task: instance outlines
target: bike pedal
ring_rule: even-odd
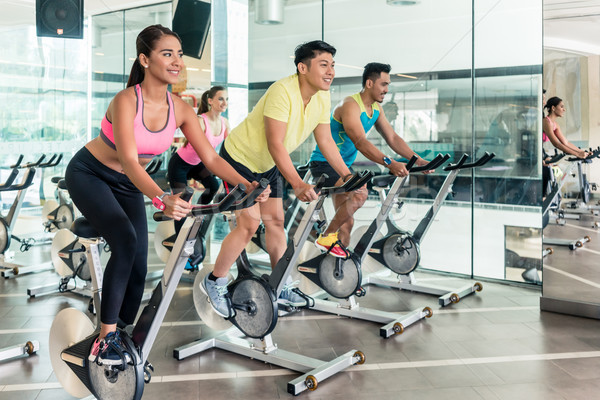
[[[151,373],[154,372],[154,368],[152,364],[148,362],[147,361],[144,367],[144,381],[146,384],[151,382]]]
[[[365,288],[361,286],[355,293],[355,296],[358,297],[362,297],[366,295],[366,290]]]

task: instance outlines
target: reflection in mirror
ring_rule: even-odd
[[[539,251],[542,242],[541,229],[528,227],[505,225],[505,274],[507,280],[537,284],[542,284],[542,278],[541,273],[542,265],[541,255]]]
[[[597,111],[600,106],[600,99],[597,94],[600,89],[600,1],[588,1],[578,7],[570,3],[545,1],[544,9],[544,71],[543,82],[547,100],[543,130],[555,133],[558,140],[550,134],[544,145],[548,158],[544,166],[544,198],[543,263],[544,278],[541,309],[600,319],[600,272],[597,268],[600,238],[598,228],[600,224],[598,200],[595,183],[600,180],[600,164],[595,150],[600,143],[600,116]],[[559,156],[564,151],[571,153],[566,156]],[[587,150],[585,156],[578,148]]]

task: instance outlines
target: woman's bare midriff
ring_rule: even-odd
[[[105,143],[104,143],[100,137],[96,137],[96,138],[87,143],[85,146],[96,159],[109,168],[120,173],[124,173],[122,166],[118,158],[117,151],[111,148]],[[140,158],[139,162],[142,167],[145,167],[151,160],[151,158]]]

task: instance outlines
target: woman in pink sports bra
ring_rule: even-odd
[[[584,158],[587,156],[587,152],[579,148],[568,141],[562,133],[559,126],[556,122],[557,118],[563,117],[566,110],[563,101],[558,97],[551,97],[546,103],[544,107],[547,111],[548,115],[544,118],[542,123],[543,131],[543,142],[548,140],[558,149],[566,153],[580,158]],[[545,141],[544,134],[548,138]]]
[[[111,255],[105,269],[102,283],[101,320],[99,336],[92,347],[88,360],[106,365],[125,366],[131,357],[125,352],[116,323],[123,327],[133,323],[137,314],[143,293],[147,268],[148,236],[145,197],[168,216],[177,220],[187,215],[191,208],[190,203],[163,191],[143,168],[155,156],[170,148],[176,128],[180,129],[207,166],[225,180],[234,184],[244,183],[251,190],[257,183],[251,184],[218,155],[203,133],[193,108],[178,97],[168,93],[168,86],[177,84],[180,71],[184,68],[182,47],[178,35],[162,25],[152,25],[141,31],[136,40],[137,57],[133,64],[126,89],[119,92],[110,103],[102,123],[102,134],[88,143],[72,158],[65,172],[65,179],[72,201],[110,246]],[[269,190],[266,190],[258,201],[267,200]]]
[[[199,200],[199,204],[209,204],[212,200],[218,189],[219,184],[215,176],[206,167],[187,139],[183,146],[172,155],[169,162],[167,176],[173,193],[179,193],[184,189],[189,179],[193,179],[202,183],[205,189]],[[221,86],[215,86],[203,93],[198,111],[198,117],[202,128],[210,144],[215,148],[222,143],[229,132],[228,120],[220,115],[227,110],[227,90]],[[176,224],[176,232],[179,231],[182,221]]]

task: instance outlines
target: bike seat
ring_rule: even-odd
[[[386,175],[382,175],[374,176],[371,180],[371,181],[374,187],[380,187],[384,188],[389,186],[392,182],[393,183],[396,178],[396,176],[389,174],[384,174]]]
[[[90,239],[99,237],[100,235],[96,230],[96,229],[92,227],[85,217],[80,217],[75,220],[71,226],[71,230],[76,236]]]
[[[57,187],[60,189],[68,190],[67,189],[66,181],[64,179],[60,179],[57,183]]]
[[[57,184],[59,181],[64,179],[64,177],[62,176],[55,176],[51,178],[51,182],[55,184]]]

